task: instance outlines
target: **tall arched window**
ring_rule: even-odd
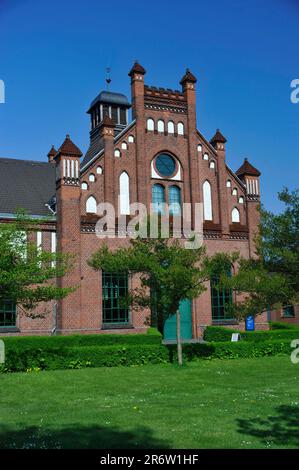
[[[184,124],[181,122],[179,122],[177,128],[178,135],[184,135]]]
[[[92,196],[91,196],[87,199],[86,204],[86,212],[89,213],[96,213],[97,209],[97,204],[96,199]]]
[[[164,206],[165,200],[165,189],[163,185],[159,184],[154,184],[152,187],[152,195],[153,211],[157,213],[163,213]]]
[[[120,205],[120,214],[130,214],[130,191],[129,184],[130,184],[128,175],[125,171],[123,172],[122,172],[119,178],[120,198],[119,197]]]
[[[213,219],[212,208],[212,203],[211,186],[209,182],[207,181],[205,181],[203,185],[203,194],[204,214],[204,220],[211,220]]]
[[[169,213],[173,215],[180,215],[181,213],[181,189],[177,186],[174,185],[169,187]]]
[[[162,120],[158,120],[157,125],[158,132],[164,132],[165,128],[164,121]]]
[[[148,118],[150,119],[147,119],[147,130],[152,131],[154,130],[154,120],[152,118]]]
[[[211,295],[212,316],[212,320],[218,321],[232,320],[231,307],[233,303],[233,299],[232,290],[222,285],[221,284],[221,273],[216,271],[212,274],[210,283]],[[231,275],[231,267],[227,265],[226,275],[230,277]]]
[[[169,121],[168,124],[168,133],[174,133],[174,125],[173,121]]]
[[[239,223],[240,221],[240,213],[238,209],[236,208],[235,207],[232,211],[232,222],[235,223]]]

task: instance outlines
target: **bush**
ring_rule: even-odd
[[[134,365],[163,363],[169,361],[169,352],[164,346],[147,344],[141,345],[115,345],[106,346],[89,346],[54,348],[47,349],[37,348],[26,349],[14,348],[10,344],[6,350],[6,359],[5,363],[2,367],[2,372],[16,372],[34,370],[38,369],[45,370],[68,369],[74,369],[86,367],[100,367],[104,366],[108,367],[117,366],[130,366]]]
[[[203,343],[196,343],[185,345],[183,349],[183,354],[186,360],[190,361],[199,358],[211,359],[215,358],[222,359],[249,358],[286,354],[290,354],[292,350],[290,345],[290,341],[285,340],[283,341],[269,341],[253,343],[254,342],[225,342]],[[171,356],[172,360],[175,360],[176,356],[175,348],[172,345]]]
[[[145,344],[161,344],[162,338],[159,332],[153,328],[151,328],[149,334],[108,334],[86,335],[52,336],[18,336],[2,337],[6,348],[8,347],[32,349],[33,348],[52,349],[68,347],[99,346],[118,344],[142,345]]]
[[[296,325],[287,323],[279,322],[275,322],[269,321],[270,330],[279,330],[284,329],[282,330],[288,329],[286,330],[295,329],[299,329],[299,325]]]
[[[281,329],[267,330],[240,332],[241,340],[248,341],[258,342],[284,340],[290,340],[299,338],[299,328],[292,328],[290,329]],[[205,330],[204,335],[204,340],[210,342],[222,342],[231,341],[231,337],[232,333],[237,333],[238,331],[223,327],[208,326]]]

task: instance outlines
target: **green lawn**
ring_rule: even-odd
[[[293,365],[288,356],[252,359],[200,361],[189,363],[181,370],[171,364],[120,368],[105,368],[8,374],[0,374],[0,447],[45,448],[51,447],[66,448],[292,448],[299,448],[299,365]]]

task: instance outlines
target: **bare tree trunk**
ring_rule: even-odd
[[[176,314],[176,327],[177,345],[177,350],[178,362],[179,366],[182,366],[183,362],[182,353],[181,334],[180,314],[180,313],[179,309],[177,309]]]

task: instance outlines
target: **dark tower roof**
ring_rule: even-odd
[[[107,91],[101,91],[97,97],[91,102],[89,109],[86,113],[90,113],[93,107],[98,103],[108,104],[112,105],[116,105],[121,107],[130,108],[130,104],[127,97],[124,94]]]
[[[69,134],[67,134],[65,139],[63,143],[60,147],[57,153],[61,153],[63,154],[76,156],[81,157],[82,155],[82,153],[80,149],[74,144],[70,138]]]
[[[50,150],[47,155],[49,158],[52,157],[53,157],[57,154],[57,150],[55,148],[53,144]]]
[[[180,82],[181,85],[188,81],[189,82],[196,83],[197,81],[196,77],[193,75],[189,69],[187,67],[185,75],[183,77]]]
[[[128,74],[130,76],[131,76],[135,73],[138,73],[143,75],[147,72],[146,71],[136,60],[133,66]]]
[[[261,174],[259,170],[258,170],[250,164],[247,158],[245,158],[243,163],[240,168],[236,171],[236,175],[239,177],[246,176],[244,175],[253,176],[260,176]]]
[[[222,143],[226,143],[227,141],[227,140],[222,134],[219,129],[217,129],[215,134],[210,141],[211,144],[219,142]]]

